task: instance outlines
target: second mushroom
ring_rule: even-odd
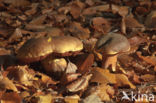
[[[116,67],[117,59],[118,54],[129,51],[130,49],[130,45],[126,37],[118,33],[109,33],[105,35],[100,38],[97,42],[95,46],[96,51],[102,54],[102,67],[104,68],[108,68],[110,66],[112,67],[112,71],[114,72],[116,71]]]

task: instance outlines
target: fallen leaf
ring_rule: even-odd
[[[36,13],[37,11],[38,3],[32,3],[31,5],[31,9],[25,11],[25,14],[28,15],[32,15]]]
[[[109,83],[114,84],[117,86],[124,86],[126,85],[131,86],[129,87],[135,89],[136,88],[128,79],[124,74],[114,74],[109,72],[109,70],[96,67],[95,69],[94,67],[92,71],[93,75],[91,81],[91,82],[104,83],[105,84]]]
[[[60,83],[63,85],[65,85],[75,80],[80,76],[82,75],[79,73],[70,73],[68,74],[64,74],[61,78]]]
[[[37,72],[36,75],[41,76],[41,82],[46,85],[53,84],[53,85],[58,83],[59,82],[55,81],[50,77],[42,73]]]
[[[34,96],[34,98],[32,98],[32,100],[33,102],[31,103],[52,103],[55,96],[53,96],[50,94],[42,94],[40,95]],[[34,99],[34,100],[33,101],[33,99]]]
[[[69,61],[68,60],[68,64],[65,71],[66,74],[71,73],[76,73],[77,67],[75,64]]]
[[[141,52],[137,52],[136,54],[137,54],[139,58],[143,60],[152,65],[156,65],[156,57],[154,56],[143,56],[142,57]]]
[[[21,1],[17,0],[4,0],[3,2],[7,4],[10,4],[15,7],[20,7],[27,6],[31,3],[29,1],[25,0],[19,0]]]
[[[89,74],[84,76],[83,76],[79,78],[70,84],[66,86],[67,90],[70,92],[77,92],[83,90],[81,91],[85,90],[88,85],[88,83],[92,75],[93,74]]]
[[[115,91],[111,86],[104,84],[100,85],[96,88],[97,95],[101,98],[100,99],[103,101],[110,101],[111,100],[110,95],[111,92],[112,97],[115,93]]]
[[[22,98],[20,97],[18,93],[14,92],[9,92],[11,93],[3,93],[0,101],[2,102],[0,103],[21,103],[22,102]]]
[[[74,95],[72,96],[66,96],[64,99],[66,103],[79,103],[80,97],[78,95]]]
[[[32,21],[31,20],[29,24],[35,25],[39,25],[43,24],[44,20],[46,19],[47,15],[43,15],[35,17]]]
[[[82,99],[82,103],[103,103],[101,99],[99,98],[100,97],[95,94],[91,94],[93,95],[90,95],[83,100]]]
[[[90,7],[83,10],[82,14],[85,15],[93,15],[97,13],[98,12],[103,12],[108,10],[109,8],[109,4],[104,4],[106,5],[102,5]]]
[[[96,17],[92,19],[93,28],[98,31],[104,33],[108,33],[110,31],[111,27],[110,26],[110,22],[106,19],[102,17]]]
[[[151,12],[147,17],[145,21],[145,25],[150,28],[156,28],[156,11],[151,11]]]
[[[128,16],[126,18],[125,16],[125,21],[126,27],[131,29],[134,28],[144,28],[144,25],[139,23],[134,17]]]
[[[9,37],[9,41],[12,42],[17,40],[22,37],[22,33],[20,28],[16,28],[13,34]]]
[[[146,75],[143,75],[140,77],[143,81],[147,82],[151,82],[154,81],[152,82],[156,81],[156,76],[154,75],[148,74],[144,74]]]
[[[89,68],[93,65],[94,59],[94,55],[92,54],[84,54],[76,56],[76,61],[75,59],[76,63],[74,64],[76,64],[78,68],[78,72],[82,74],[83,74],[90,71],[91,68]]]
[[[88,52],[92,52],[94,49],[95,45],[97,41],[97,39],[95,38],[91,38],[83,41],[84,45],[84,50]]]
[[[0,78],[0,90],[6,90],[7,89],[12,90],[17,92],[18,91],[16,87],[11,80],[10,81],[7,77],[4,77]]]
[[[89,38],[90,34],[90,32],[88,28],[83,28],[80,23],[76,22],[72,22],[70,26],[69,31],[73,33],[72,35],[77,37],[81,39],[85,39]]]
[[[9,79],[17,81],[27,86],[31,86],[32,84],[32,80],[34,79],[32,74],[31,74],[27,71],[28,67],[29,66],[12,66],[8,68],[7,67],[8,74],[9,75],[7,75]]]

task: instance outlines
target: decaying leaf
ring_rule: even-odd
[[[65,85],[75,80],[80,76],[82,75],[79,73],[70,73],[68,74],[64,74],[61,79],[61,81],[60,79],[61,84]]]
[[[67,90],[70,92],[76,92],[86,89],[86,88],[88,85],[88,83],[92,75],[93,74],[88,74],[90,75],[83,76],[70,84],[66,86]]]
[[[128,16],[125,18],[126,27],[131,29],[136,28],[144,28],[144,25],[139,23],[134,17]]]
[[[89,38],[90,34],[90,32],[88,28],[83,28],[80,23],[76,22],[72,22],[70,26],[69,31],[73,33],[72,35],[81,39],[85,39]]]
[[[66,96],[64,99],[66,103],[79,103],[80,97],[78,95],[74,95],[72,96]]]
[[[41,78],[41,82],[46,85],[53,84],[57,84],[58,82],[53,80],[52,78],[42,73],[37,72],[36,75],[40,76]]]
[[[84,99],[81,103],[103,103],[99,97],[100,96],[98,96],[94,94],[93,94],[91,95],[90,95]]]
[[[91,38],[83,41],[85,50],[88,52],[92,52],[94,48],[97,41],[97,39],[95,38]]]
[[[102,11],[100,12],[104,11],[103,12],[108,10],[109,9],[109,5],[107,4],[105,5],[101,5],[97,6],[84,9],[85,10],[81,13],[84,15],[92,15],[97,14],[95,13]]]
[[[32,80],[34,79],[32,74],[27,71],[28,67],[26,66],[15,66],[7,68],[8,73],[8,77],[13,80],[17,81],[25,85],[32,85]]]
[[[27,0],[19,0],[21,1],[17,0],[5,0],[2,2],[9,4],[13,5],[11,6],[20,7],[27,6],[31,3]]]
[[[7,77],[4,77],[0,78],[0,90],[6,90],[7,89],[12,90],[17,92],[18,91],[16,87],[11,80],[10,81]]]
[[[90,71],[91,68],[90,68],[92,65],[94,61],[94,55],[92,54],[81,54],[83,55],[78,55],[76,59],[76,63],[74,64],[76,64],[78,68],[78,72],[83,74]]]
[[[143,81],[147,82],[151,82],[154,81],[152,82],[156,81],[156,76],[154,75],[148,74],[144,74],[146,75],[143,75],[140,77]]]
[[[9,92],[11,93],[3,93],[0,101],[2,103],[21,103],[22,102],[22,98],[20,97],[18,93],[14,92]]]
[[[154,56],[143,56],[142,57],[141,52],[137,52],[138,57],[150,64],[152,65],[156,65],[156,57]]]
[[[108,33],[110,31],[111,27],[110,26],[110,22],[106,19],[102,17],[96,17],[92,19],[93,28],[98,31],[104,33]]]
[[[33,97],[35,98],[32,98],[31,102],[34,103],[52,103],[54,98],[55,97],[50,94],[40,94],[42,95],[37,95]]]
[[[145,25],[150,28],[156,28],[156,11],[151,11],[151,12],[147,17],[145,21]]]
[[[114,84],[118,86],[123,86],[127,85],[134,89],[136,88],[128,79],[124,74],[114,74],[109,72],[109,70],[100,68],[96,67],[98,68],[94,68],[92,72],[93,74],[91,81],[92,82],[102,83],[106,84],[109,83]]]
[[[75,73],[77,69],[77,66],[73,63],[69,61],[65,71],[66,75],[68,73]]]

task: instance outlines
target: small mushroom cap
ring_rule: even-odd
[[[46,37],[48,38],[44,37],[39,37],[41,38],[33,38],[25,42],[23,46],[18,50],[17,54],[17,58],[21,61],[27,63],[28,63],[40,60],[42,59],[49,54],[53,52],[53,48],[51,44],[51,38],[49,37],[50,38]]]
[[[109,34],[102,36],[97,42],[95,48],[98,52],[103,53],[110,54],[108,55],[113,55],[121,52],[125,52],[130,50],[130,45],[126,37],[120,34],[116,33],[109,33]]]
[[[51,55],[47,57],[43,60],[41,62],[43,66],[47,73],[57,73],[55,72],[59,73],[63,73],[63,72],[67,66],[67,63],[65,59],[63,58],[57,58]]]
[[[52,44],[53,42],[54,47],[53,51],[54,50],[53,52],[57,53],[61,53],[74,52],[79,51],[83,49],[83,43],[77,38],[69,36],[61,36],[57,37],[53,37]]]

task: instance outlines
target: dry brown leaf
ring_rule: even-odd
[[[148,74],[144,74],[146,75],[143,75],[140,77],[143,81],[147,82],[151,82],[154,81],[152,82],[156,81],[156,76],[154,75]]]
[[[22,33],[20,28],[16,28],[13,34],[9,37],[9,41],[11,42],[16,40],[22,37]]]
[[[136,54],[137,54],[139,58],[145,61],[150,64],[155,66],[156,64],[156,57],[152,56],[143,56],[142,57],[141,52],[137,52]]]
[[[6,90],[7,89],[12,90],[17,92],[18,91],[16,87],[11,80],[10,81],[7,77],[4,77],[0,78],[0,90]]]
[[[98,12],[103,12],[108,10],[109,8],[109,4],[105,4],[107,5],[94,6],[89,8],[84,9],[82,13],[82,15],[93,15],[97,13]]]
[[[27,30],[40,31],[41,31],[47,27],[44,25],[39,25],[27,24],[25,27],[26,31]]]
[[[65,85],[75,80],[80,76],[82,75],[79,73],[71,73],[69,74],[64,74],[61,79],[60,82],[61,84]]]
[[[97,39],[95,38],[89,38],[91,39],[84,40],[83,43],[84,43],[84,47],[85,51],[90,52],[92,52],[94,48],[97,41]]]
[[[37,11],[38,3],[32,3],[31,5],[31,9],[25,11],[25,14],[28,15],[32,15],[36,13]]]
[[[59,83],[53,80],[52,79],[52,78],[42,73],[37,72],[36,75],[41,76],[41,82],[46,85],[51,84],[56,84]]]
[[[71,5],[70,13],[71,13],[74,19],[76,19],[80,16],[81,12],[81,8],[77,5],[76,4],[74,5],[75,4]]]
[[[111,100],[110,95],[111,93],[112,97],[115,93],[115,90],[110,86],[105,84],[101,84],[103,85],[99,85],[96,89],[96,92],[98,96],[99,96],[102,101],[110,101]]]
[[[36,95],[34,98],[32,98],[33,103],[53,103],[53,100],[55,96],[52,96],[52,94],[47,94],[45,95],[45,94]],[[35,98],[35,99],[34,98]],[[34,100],[33,100],[34,99]]]
[[[31,3],[27,0],[19,0],[21,1],[17,0],[4,0],[3,2],[7,4],[10,4],[15,7],[22,7],[27,6]]]
[[[131,80],[135,83],[139,83],[140,84],[141,83],[140,79],[140,75],[139,77],[134,71],[128,71],[126,74],[130,80]]]
[[[125,85],[131,86],[129,87],[135,89],[136,88],[128,79],[124,74],[114,74],[109,72],[109,70],[96,67],[96,69],[95,67],[92,71],[93,75],[91,81],[91,82],[95,82],[107,84],[108,83],[115,84],[117,86],[127,86]]]
[[[42,30],[48,33],[46,34],[49,36],[63,36],[64,34],[62,30],[58,28],[51,27],[47,28],[49,27],[45,28],[45,30]]]
[[[70,73],[76,73],[77,67],[75,64],[70,61],[68,61],[68,65],[67,65],[65,73],[67,74]]]
[[[119,16],[120,15],[123,17],[125,17],[128,13],[129,12],[128,7],[124,6],[121,6],[119,9],[118,14],[119,12]]]
[[[29,24],[35,25],[39,25],[43,24],[44,20],[46,19],[47,15],[40,15],[42,16],[35,17]]]
[[[80,97],[78,95],[74,95],[72,96],[68,96],[64,98],[65,102],[68,103],[79,103]]]
[[[22,98],[20,97],[18,93],[14,92],[9,92],[11,93],[3,93],[0,101],[2,102],[0,103],[21,103],[22,102]]]
[[[72,22],[70,27],[69,30],[71,33],[72,31],[72,35],[77,37],[81,39],[85,39],[89,38],[90,34],[90,32],[88,28],[83,28],[80,23],[76,22]]]
[[[11,51],[9,50],[4,49],[6,48],[0,48],[0,56],[5,55],[10,55],[11,53]]]
[[[29,85],[30,87],[32,84],[32,80],[34,79],[32,74],[31,74],[27,71],[28,67],[26,66],[12,66],[14,67],[10,66],[12,67],[7,68],[8,73],[8,77],[9,79],[17,81],[27,86]]]
[[[147,17],[145,21],[145,25],[150,28],[156,28],[156,11],[151,11],[151,12]]]
[[[94,55],[92,54],[81,54],[83,55],[78,55],[76,59],[76,63],[74,64],[76,64],[78,68],[78,72],[83,74],[90,71],[91,69],[91,67],[94,61]]]
[[[144,28],[144,25],[139,23],[134,17],[128,16],[126,18],[125,16],[125,21],[126,27],[131,29],[134,28]]]
[[[110,31],[111,27],[110,26],[110,22],[102,17],[96,17],[92,19],[93,28],[98,31],[104,33],[108,33]]]
[[[84,99],[83,98],[82,103],[103,103],[101,99],[99,98],[100,97],[95,94],[92,94],[90,95]]]
[[[83,90],[81,91],[85,90],[88,85],[88,83],[92,75],[93,74],[90,74],[83,76],[70,84],[66,86],[67,90],[70,92],[77,92]]]

